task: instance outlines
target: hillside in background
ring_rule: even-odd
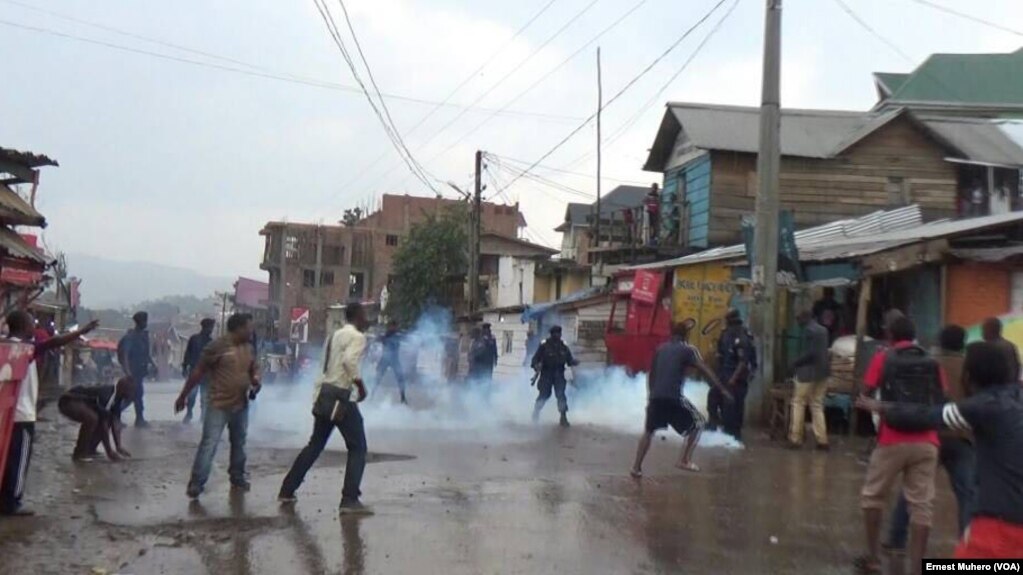
[[[81,287],[82,306],[95,309],[104,308],[120,309],[134,306],[142,302],[162,299],[168,296],[193,296],[204,299],[217,291],[231,290],[236,278],[206,276],[191,270],[147,262],[124,262],[83,254],[69,254],[67,258],[69,275],[83,279]]]

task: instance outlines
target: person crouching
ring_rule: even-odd
[[[130,457],[130,453],[121,445],[121,412],[134,401],[134,383],[130,377],[124,377],[114,385],[86,386],[76,386],[71,388],[58,399],[58,408],[60,413],[69,419],[80,424],[79,432],[72,459],[77,462],[91,461],[97,454],[98,447],[101,443],[108,458],[114,462]]]

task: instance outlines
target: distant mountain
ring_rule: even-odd
[[[205,297],[217,291],[231,290],[236,278],[206,276],[192,270],[146,262],[124,262],[83,254],[69,254],[67,258],[69,275],[83,279],[81,289],[82,305],[93,309],[130,307],[141,302],[174,295]]]

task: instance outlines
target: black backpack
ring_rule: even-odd
[[[886,402],[910,403],[920,405],[936,405],[944,402],[944,394],[941,381],[940,364],[922,348],[913,344],[913,346],[889,350],[886,354],[881,383],[881,399]]]

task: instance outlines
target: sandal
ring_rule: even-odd
[[[867,555],[861,555],[854,560],[853,564],[859,574],[866,575],[879,575],[882,573],[880,561]]]
[[[630,470],[630,476],[634,479],[640,479],[644,476],[641,470],[637,470],[633,469],[634,470]]]
[[[696,473],[701,471],[700,467],[694,463],[690,462],[686,463],[679,463],[676,467],[683,470]]]

